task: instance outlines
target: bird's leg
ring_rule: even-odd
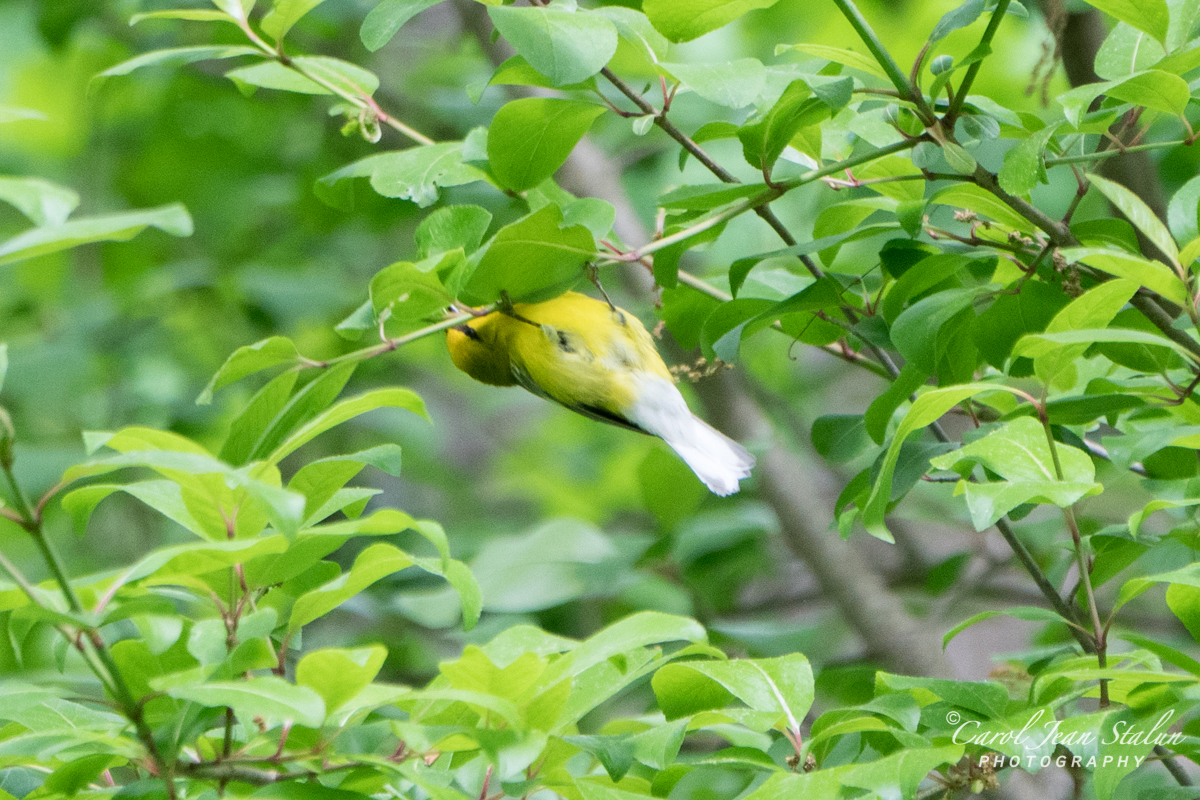
[[[534,322],[516,312],[512,301],[506,290],[500,290],[500,298],[497,304],[497,310],[501,313],[520,321],[538,328],[543,327],[538,323]]]
[[[607,294],[600,282],[599,278],[598,267],[592,262],[588,262],[585,267],[586,274],[589,280],[599,291],[609,306],[610,310],[615,313],[617,309]]]

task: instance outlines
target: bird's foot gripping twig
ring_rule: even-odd
[[[597,288],[607,303],[611,311],[615,313],[617,309],[600,282],[598,268],[594,262],[588,262],[585,266],[585,272],[589,281]]]
[[[501,289],[499,299],[496,305],[496,310],[517,320],[541,329],[541,325],[519,314],[515,311],[515,307],[507,291]]]

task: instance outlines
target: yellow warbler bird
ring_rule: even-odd
[[[447,343],[454,365],[474,379],[496,386],[519,385],[535,394],[558,403],[584,416],[662,438],[687,464],[713,493],[724,496],[739,491],[738,480],[748,477],[756,460],[747,450],[691,413],[645,328],[636,317],[610,304],[571,291],[547,302],[515,305],[509,312],[497,311],[447,331]]]

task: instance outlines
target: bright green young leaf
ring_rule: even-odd
[[[634,759],[634,745],[629,735],[576,735],[565,737],[564,741],[594,756],[614,783],[621,781],[633,765]]]
[[[96,79],[125,75],[146,66],[172,66],[186,64],[204,60],[224,59],[247,55],[262,56],[262,52],[249,46],[198,46],[174,48],[149,52],[120,63],[100,73]]]
[[[178,19],[192,21],[221,21],[236,24],[237,20],[223,11],[212,9],[172,9],[134,14],[130,19],[129,25],[133,26],[146,19]]]
[[[977,530],[985,530],[1018,505],[1043,502],[1068,507],[1084,497],[1101,492],[1104,486],[1094,482],[1095,472],[1090,456],[1077,449],[1063,444],[1055,446],[1063,479],[1057,477],[1055,461],[1041,423],[1029,417],[1021,417],[982,438],[950,453],[931,459],[934,468],[951,470],[964,461],[981,465],[1006,480],[984,483],[961,481],[957,490],[965,494],[972,521]]]
[[[443,0],[381,0],[364,18],[360,31],[360,38],[367,49],[373,52],[386,45],[405,23],[420,12],[437,4]]]
[[[20,178],[0,176],[0,201],[6,202],[14,206],[37,226],[61,226],[79,203],[79,195],[74,191],[38,178]]]
[[[1141,198],[1123,186],[1094,174],[1089,173],[1087,177],[1091,185],[1095,187],[1115,206],[1152,242],[1175,264],[1178,264],[1178,249],[1168,230]]]
[[[887,74],[872,57],[849,50],[822,44],[813,44],[804,43],[793,45],[779,45],[775,54],[788,50],[795,50],[869,74],[880,79],[887,80]]]
[[[412,558],[392,545],[380,543],[372,545],[359,554],[350,570],[334,580],[303,595],[296,600],[288,624],[289,631],[296,631],[306,624],[327,614],[380,579],[413,565]]]
[[[147,227],[153,226],[173,236],[182,237],[190,236],[193,229],[191,217],[182,205],[172,204],[149,209],[70,219],[58,225],[49,225],[33,228],[0,243],[0,266],[93,242],[112,241],[127,241],[143,231]]]
[[[672,42],[683,42],[690,41],[724,26],[752,10],[770,8],[779,0],[644,0],[642,8],[656,29]]]
[[[499,32],[530,65],[550,79],[552,85],[557,86],[579,83],[600,71],[615,54],[618,40],[616,28],[605,18],[595,14],[568,11],[560,7],[497,7],[488,8],[488,13]]]
[[[1095,248],[1070,248],[1060,251],[1069,262],[1080,262],[1120,278],[1130,279],[1178,304],[1186,304],[1188,288],[1173,270],[1161,262],[1148,259],[1118,250]]]
[[[410,390],[399,388],[373,390],[334,405],[291,433],[265,460],[274,465],[304,444],[326,431],[360,415],[379,408],[397,408],[407,410],[423,418],[429,419],[421,398]]]
[[[661,709],[671,719],[726,705],[734,697],[756,711],[778,714],[788,730],[797,731],[813,700],[814,694],[812,670],[803,654],[796,654],[770,659],[736,659],[725,661],[692,661],[670,664],[660,668],[651,681]],[[710,688],[687,673],[694,673],[717,685]],[[721,702],[720,706],[711,706],[709,702]]]
[[[1020,231],[1033,234],[1037,229],[1028,220],[1018,214],[992,194],[973,184],[961,183],[949,186],[934,193],[929,199],[930,203],[954,206],[972,211]]]
[[[290,68],[276,61],[267,61],[229,71],[225,75],[236,82],[258,87],[305,94],[324,95],[335,94],[329,85],[355,95],[370,96],[379,86],[378,78],[371,73],[350,63],[327,57],[295,57]]]
[[[1059,311],[1046,327],[1046,334],[1057,334],[1079,330],[1094,330],[1108,325],[1137,290],[1138,283],[1125,279],[1115,279],[1102,284],[1090,290]],[[1030,344],[1017,343],[1013,351],[1014,357],[1027,356],[1035,358],[1035,370],[1040,379],[1047,384],[1058,382],[1064,385],[1073,384],[1076,371],[1075,360],[1088,350],[1082,342],[1074,342],[1066,347],[1056,347],[1047,343],[1032,345],[1032,334],[1024,338],[1031,340]],[[1113,336],[1124,335],[1114,331]]]
[[[352,178],[369,178],[372,188],[382,196],[412,200],[421,207],[429,206],[438,199],[438,189],[486,179],[486,175],[479,169],[463,162],[463,144],[459,142],[445,142],[436,144],[414,147],[406,150],[373,155],[342,168],[319,179],[317,186],[319,196],[337,206],[341,200],[337,183]]]
[[[1187,82],[1177,75],[1162,71],[1151,69],[1134,75],[1107,90],[1106,94],[1113,98],[1176,116],[1182,116],[1190,98],[1190,90]]]
[[[280,365],[298,362],[300,357],[293,342],[286,337],[277,336],[259,341],[254,344],[241,347],[232,354],[215,374],[196,401],[199,405],[211,403],[214,392],[251,374]]]
[[[1117,19],[1151,35],[1157,41],[1165,46],[1170,22],[1169,10],[1165,0],[1088,0],[1089,4]]]
[[[1156,65],[1166,54],[1164,48],[1149,35],[1123,22],[1118,22],[1105,40],[1096,55],[1095,62],[1096,75],[1106,80],[1119,80]]]
[[[242,681],[216,681],[196,686],[188,686],[169,689],[167,695],[211,707],[231,707],[236,715],[247,720],[261,718],[269,729],[287,721],[318,728],[324,720],[325,708],[321,696],[310,688],[291,684],[276,676],[264,676]]]
[[[488,159],[494,173],[502,184],[517,192],[532,188],[551,176],[562,165],[596,118],[605,111],[602,106],[578,101],[552,98],[523,98],[506,103],[494,116],[488,135]]]
[[[701,97],[719,105],[735,109],[742,108],[754,102],[764,88],[766,81],[766,71],[761,62],[752,58],[744,58],[729,62],[706,64],[662,63],[661,67]]]
[[[321,4],[325,0],[276,0],[270,11],[261,19],[260,28],[277,42],[283,39],[292,26],[316,6]]]
[[[353,649],[330,648],[314,651],[303,656],[297,664],[295,672],[297,685],[310,687],[322,697],[327,713],[336,710],[368,686],[378,673],[387,655],[387,649],[380,645]]]
[[[469,305],[483,305],[498,300],[502,291],[506,291],[514,301],[535,302],[552,298],[573,286],[582,276],[583,265],[595,254],[595,243],[590,232],[580,224],[563,228],[563,216],[558,206],[551,204],[528,216],[504,227],[495,235],[482,252],[477,265],[457,297]]]
[[[973,383],[928,391],[916,399],[901,422],[890,445],[863,512],[863,521],[867,531],[878,538],[890,542],[894,540],[883,521],[890,501],[895,469],[902,445],[912,434],[935,421],[960,402],[983,392],[1005,390],[1003,386],[995,384]]]

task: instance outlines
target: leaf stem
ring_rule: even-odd
[[[949,109],[944,116],[944,123],[949,129],[953,129],[954,123],[961,111],[962,106],[977,75],[982,66],[983,59],[979,59],[970,64],[967,71],[955,93]],[[1011,1],[1009,0],[999,0],[987,27],[982,36],[978,47],[988,47],[995,35]]]
[[[901,98],[915,102],[918,114],[926,126],[934,125],[936,118],[920,92],[915,91],[899,65],[889,53],[868,22],[852,0],[834,0],[835,4],[850,23],[899,93]]]
[[[295,369],[316,368],[325,368],[333,365],[350,361],[360,361],[393,351],[402,346],[418,339],[452,328],[495,310],[494,304],[477,313],[464,313],[453,316],[439,322],[401,336],[387,339],[378,344],[326,360],[315,360],[305,359],[296,365]]]
[[[1101,670],[1107,667],[1106,649],[1106,634],[1104,626],[1100,619],[1087,558],[1072,504],[1062,509],[1065,522],[1071,534],[1080,580],[1084,587],[1093,629],[1093,634],[1098,665]],[[1037,407],[1038,417],[1042,425],[1052,457],[1056,479],[1061,482],[1065,480],[1056,442],[1053,435],[1044,403],[1039,403]],[[1109,705],[1107,679],[1101,679],[1099,684],[1100,690],[1100,707],[1106,709]]]

